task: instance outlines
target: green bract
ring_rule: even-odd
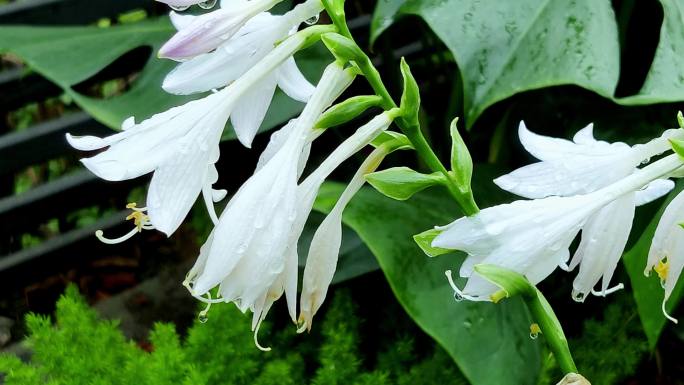
[[[365,175],[366,180],[376,189],[383,194],[391,198],[399,200],[404,200],[408,199],[416,193],[431,186],[444,183],[445,179],[441,173],[423,174],[415,171],[407,167],[395,167]]]
[[[404,83],[404,87],[401,99],[401,103],[402,117],[409,125],[415,127],[419,126],[420,93],[418,85],[411,72],[410,68],[403,57],[400,66]]]
[[[437,247],[433,247],[432,244],[433,240],[442,232],[436,229],[431,229],[415,235],[414,234],[413,238],[415,242],[427,256],[431,257],[435,257],[441,255],[453,252],[453,250],[445,249]]]
[[[345,62],[352,61],[356,61],[366,56],[352,40],[337,33],[326,33],[321,36],[321,39],[326,46],[333,54],[337,59]]]
[[[471,190],[470,186],[472,177],[473,167],[473,163],[468,148],[460,135],[457,126],[458,118],[456,118],[451,122],[450,131],[452,141],[451,154],[451,167],[454,174],[454,178],[458,186],[462,191],[467,192]]]

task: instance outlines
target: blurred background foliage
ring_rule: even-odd
[[[149,233],[133,240],[122,250],[83,242],[76,252],[84,262],[56,261],[48,267],[37,263],[27,268],[41,277],[22,280],[8,278],[0,303],[1,312],[15,325],[7,328],[8,344],[26,335],[32,355],[28,364],[6,355],[0,362],[8,384],[79,384],[99,378],[102,384],[190,382],[200,383],[358,383],[551,384],[561,377],[541,338],[529,338],[530,315],[516,300],[498,305],[455,302],[443,277],[443,270],[457,268],[463,257],[457,253],[429,259],[412,243],[411,236],[436,224],[445,224],[460,214],[445,193],[433,187],[402,203],[385,198],[368,189],[358,195],[345,213],[345,237],[335,290],[311,336],[294,336],[281,305],[275,309],[260,339],[275,350],[265,355],[254,349],[246,319],[229,306],[214,306],[208,323],[189,325],[195,307],[177,287],[185,268],[192,262],[211,225],[201,206],[170,241]],[[491,184],[492,178],[533,160],[517,142],[517,124],[524,119],[531,131],[566,138],[593,121],[597,138],[641,143],[676,125],[675,115],[684,100],[684,0],[523,0],[506,2],[491,0],[346,0],[352,32],[372,55],[392,93],[398,96],[402,86],[397,60],[405,55],[422,89],[422,127],[443,160],[450,154],[449,123],[456,116],[462,117],[462,133],[475,161],[474,189],[481,208],[514,199]],[[163,93],[159,84],[174,63],[157,59],[154,53],[173,31],[162,5],[147,6],[112,17],[97,18],[85,26],[0,25],[1,70],[41,76],[60,88],[58,94],[6,110],[2,133],[10,134],[34,129],[37,124],[82,111],[114,130],[131,114],[138,121],[188,99]],[[684,384],[684,368],[676,353],[683,348],[684,329],[665,321],[659,310],[662,293],[657,280],[642,277],[648,245],[663,201],[640,207],[625,258],[614,279],[628,286],[622,293],[577,304],[569,298],[573,275],[558,271],[540,285],[565,327],[579,370],[595,384]],[[68,201],[68,216],[47,219],[1,245],[5,254],[31,250],[74,229],[83,229],[121,208],[127,202],[113,199],[103,184],[98,202],[81,208]],[[5,196],[22,196],[78,171],[77,153],[73,152],[15,172],[2,187]],[[268,136],[258,136],[253,151],[239,147],[229,127],[225,132],[218,185],[233,191],[250,175]],[[134,334],[124,319],[122,335],[113,322],[99,320],[72,287],[57,305],[56,326],[46,316],[29,315],[24,324],[25,312],[51,313],[67,282],[75,282],[90,303],[109,318],[126,318],[111,305],[120,295],[153,280],[169,282],[172,288],[156,296],[127,296],[123,307],[144,330]],[[271,130],[296,114],[303,106],[278,94],[261,131]],[[318,45],[298,54],[298,63],[313,82],[331,57]],[[368,115],[324,135],[314,148],[311,164],[315,164]],[[333,205],[343,186],[332,182],[323,188],[315,206],[323,214]],[[425,169],[411,152],[394,153],[385,164]],[[144,201],[144,178],[126,192],[127,201]],[[333,179],[346,182],[359,164],[356,160],[334,173]],[[308,225],[300,246],[305,249],[322,215],[315,214]],[[361,78],[348,93],[368,93]],[[669,304],[676,315],[681,286]],[[165,296],[186,306],[168,306]],[[293,3],[285,0],[277,12],[287,9]],[[13,160],[0,158],[0,168]],[[152,327],[153,321],[173,322]],[[33,2],[16,0],[7,6]]]

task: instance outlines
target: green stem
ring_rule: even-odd
[[[419,125],[410,124],[400,117],[395,121],[399,127],[411,142],[415,150],[433,172],[439,172],[443,174],[447,181],[446,187],[461,208],[465,215],[469,216],[475,214],[480,211],[474,200],[471,192],[464,192],[459,189],[454,181],[453,177],[439,159],[424,136]],[[398,107],[385,86],[380,74],[373,64],[368,56],[364,52],[364,56],[359,61],[355,63],[365,77],[376,94],[382,98],[382,108],[386,110]],[[344,36],[355,42],[353,37],[347,26],[344,14],[336,13],[328,0],[323,0],[323,4],[334,25],[337,27],[339,33]],[[363,52],[360,48],[359,51]]]
[[[530,296],[523,296],[531,313],[533,318],[539,326],[544,337],[560,368],[565,374],[570,373],[578,373],[577,368],[574,362],[565,336],[562,328],[550,305],[540,291],[535,288],[536,295]]]

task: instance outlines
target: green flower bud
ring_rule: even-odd
[[[410,69],[404,58],[402,58],[400,67],[404,83],[404,89],[402,94],[400,107],[402,111],[402,117],[408,124],[414,127],[418,127],[419,123],[420,94],[418,85],[410,70]]]
[[[407,167],[396,167],[368,174],[365,177],[369,184],[384,195],[397,200],[407,200],[416,193],[425,189],[431,186],[445,183],[445,179],[444,175],[438,172],[430,174],[423,174],[415,171]]]
[[[316,124],[316,128],[320,129],[324,129],[343,124],[353,119],[358,116],[369,108],[378,106],[382,103],[382,99],[380,96],[372,95],[362,95],[350,98],[331,107],[326,111],[323,114]]]

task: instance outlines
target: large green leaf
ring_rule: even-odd
[[[619,100],[621,104],[633,105],[680,101],[684,99],[684,65],[682,65],[682,52],[684,52],[684,4],[684,0],[660,0],[663,7],[664,17],[659,41],[653,61],[645,82],[642,88],[637,95]]]
[[[491,303],[456,302],[444,274],[445,270],[457,268],[462,259],[461,255],[451,254],[431,259],[425,256],[412,239],[412,235],[438,224],[450,222],[458,212],[451,199],[437,189],[418,194],[408,201],[402,202],[391,200],[368,188],[363,188],[344,212],[344,222],[356,231],[376,257],[396,296],[408,313],[422,329],[442,345],[449,353],[463,372],[474,385],[487,384],[508,385],[535,384],[540,370],[540,355],[539,342],[529,339],[530,318],[524,304],[516,299],[496,305]],[[325,212],[331,209],[344,186],[330,183],[323,186],[314,208]]]
[[[422,17],[455,56],[463,78],[465,115],[469,127],[488,106],[522,91],[564,84],[575,84],[609,98],[613,96],[619,74],[619,48],[616,23],[610,1],[525,0],[513,1],[483,0],[440,0],[404,1],[391,0],[376,9],[373,25],[374,38],[399,14],[414,14]]]
[[[11,52],[24,60],[28,67],[62,87],[81,107],[99,121],[117,130],[122,121],[130,116],[135,116],[138,121],[174,106],[179,105],[198,96],[179,96],[167,94],[160,87],[165,75],[175,66],[175,62],[156,58],[157,49],[175,32],[166,16],[133,24],[127,24],[105,28],[95,26],[81,27],[49,27],[3,26],[0,30],[0,52]],[[120,95],[107,99],[96,99],[76,92],[72,87],[96,74],[127,52],[142,46],[150,47],[152,53],[145,66],[128,91]],[[288,98],[282,93],[277,92],[262,130],[269,129],[296,115],[303,105]],[[314,48],[306,51],[298,57],[300,66],[311,80],[317,79],[326,61],[320,50]],[[230,130],[224,139],[235,137]]]
[[[638,313],[651,348],[654,348],[663,329],[668,321],[664,316],[661,310],[661,306],[664,295],[663,289],[656,274],[651,274],[651,277],[645,277],[644,273],[651,241],[662,213],[667,205],[684,187],[684,183],[678,183],[678,186],[668,197],[636,243],[623,257],[623,262],[629,275],[634,297],[637,304]],[[684,284],[680,279],[667,303],[667,312],[672,312],[682,298],[684,291]]]

